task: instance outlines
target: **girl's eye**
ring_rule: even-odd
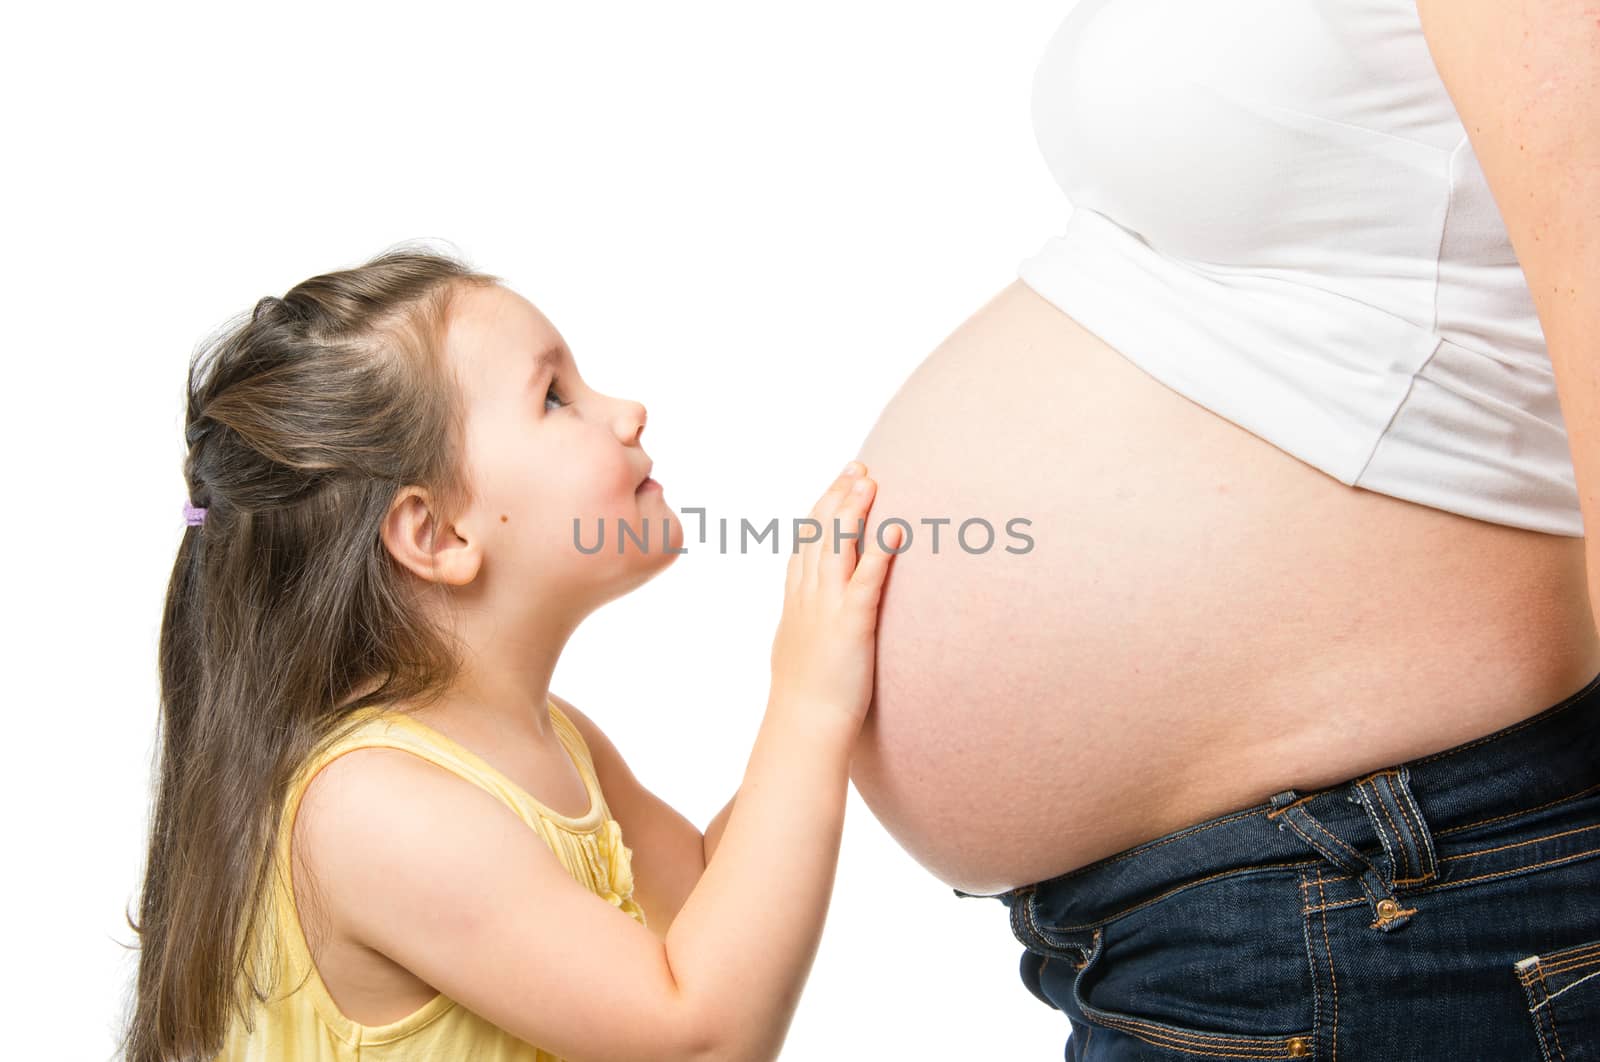
[[[560,405],[561,408],[567,404],[559,398],[554,388],[554,380],[548,388],[545,398],[547,413],[549,410],[548,405],[553,397]]]

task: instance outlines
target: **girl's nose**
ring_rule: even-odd
[[[647,411],[643,404],[635,401],[625,401],[618,423],[621,436],[624,442],[631,442],[641,434],[647,419]]]

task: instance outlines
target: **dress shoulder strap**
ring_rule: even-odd
[[[593,781],[598,789],[598,778],[592,754],[580,730],[552,700],[549,704],[549,714],[553,724],[581,771],[587,776],[585,781]]]
[[[488,791],[516,810],[520,810],[494,778],[481,769],[485,764],[472,762],[466,750],[433,731],[399,713],[380,710],[377,706],[356,712],[359,719],[344,734],[324,744],[309,757],[296,775],[290,794],[290,800],[297,800],[314,775],[329,763],[348,752],[361,748],[392,748],[405,751],[428,761]]]

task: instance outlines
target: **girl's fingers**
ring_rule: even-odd
[[[865,538],[860,559],[849,581],[849,592],[855,595],[858,603],[864,608],[875,610],[879,601],[884,580],[891,561],[902,544],[904,532],[900,524],[881,525],[869,536]]]
[[[813,585],[818,575],[818,551],[829,543],[832,530],[832,518],[849,489],[866,469],[860,462],[852,461],[818,501],[809,515],[821,528],[819,540],[801,545],[799,552],[801,573],[800,578],[806,585]]]
[[[820,562],[822,577],[830,584],[846,584],[857,563],[857,554],[865,527],[867,511],[875,494],[876,482],[867,476],[861,476],[855,480],[827,522],[823,540],[824,552]]]
[[[834,510],[853,482],[865,473],[865,468],[858,462],[852,461],[820,497],[809,514],[811,518],[821,522]]]

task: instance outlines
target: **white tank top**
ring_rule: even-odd
[[[1033,120],[1041,151],[1072,207],[1065,230],[1020,264],[1018,277],[1152,377],[1341,482],[1478,519],[1565,536],[1584,534],[1573,469],[1551,363],[1525,278],[1465,131],[1428,52],[1413,0],[1079,0],[1048,44],[1034,76]]]

